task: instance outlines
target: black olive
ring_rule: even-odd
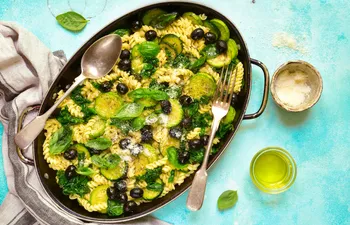
[[[129,59],[130,57],[130,51],[128,50],[122,50],[120,55],[120,59]]]
[[[109,81],[105,82],[103,82],[100,86],[101,91],[104,92],[109,92],[113,86],[113,83]]]
[[[189,140],[188,144],[190,149],[198,149],[202,147],[202,143],[200,139],[192,139],[194,140]]]
[[[96,149],[92,148],[88,148],[89,151],[91,155],[98,155],[103,151],[100,151]]]
[[[216,49],[219,54],[224,53],[226,52],[228,47],[226,42],[222,40],[220,40],[216,42]]]
[[[114,187],[120,192],[126,192],[127,188],[127,184],[125,180],[120,180],[118,182],[117,180],[114,184]]]
[[[72,148],[68,149],[64,152],[64,158],[68,160],[71,160],[76,158],[78,154],[76,149]]]
[[[138,30],[142,27],[142,25],[141,21],[135,20],[137,21],[133,21],[131,25],[132,30],[135,30],[133,31]]]
[[[200,138],[203,146],[206,146],[208,143],[209,139],[209,135],[205,135]]]
[[[142,80],[142,76],[138,74],[135,74],[133,75],[134,77],[137,81],[141,81]]]
[[[130,192],[130,196],[133,198],[141,198],[143,195],[143,190],[140,188],[133,188]]]
[[[167,82],[163,82],[159,84],[166,86],[164,87],[168,88],[169,87],[169,83]]]
[[[69,179],[70,179],[77,175],[76,171],[76,167],[74,165],[70,165],[70,167],[69,165],[65,171],[65,176]]]
[[[178,156],[178,160],[180,163],[181,164],[186,164],[189,160],[190,159],[190,155],[188,151],[181,151],[183,152],[179,152]]]
[[[192,124],[192,119],[189,117],[185,117],[187,118],[184,118],[181,122],[182,127],[186,128],[190,128]]]
[[[238,100],[238,95],[235,93],[233,93],[231,100],[231,106],[233,107],[237,106],[239,99]]]
[[[137,205],[134,201],[129,201],[125,203],[123,209],[124,207],[124,212],[126,213],[130,213],[134,211],[136,209]]]
[[[119,145],[121,149],[125,149],[130,145],[131,141],[130,139],[126,138],[122,139],[121,139],[119,143]]]
[[[122,193],[118,192],[116,195],[115,200],[117,200],[121,202],[122,203],[126,203],[128,199],[128,198],[126,193]]]
[[[174,127],[170,129],[169,132],[170,136],[177,139],[180,139],[182,135],[182,131],[181,128],[177,127]]]
[[[205,42],[205,44],[211,44],[215,43],[216,39],[216,35],[215,34],[211,32],[207,32],[204,36]]]
[[[162,111],[166,114],[170,114],[170,113],[172,109],[172,107],[170,101],[166,100],[162,100],[164,101],[161,101],[161,105]]]
[[[107,190],[107,195],[109,199],[116,200],[116,196],[118,192],[116,188],[112,187],[109,187]]]
[[[123,95],[127,93],[128,92],[128,88],[125,84],[121,83],[118,83],[117,87],[116,88],[119,93]]]
[[[186,106],[190,105],[193,101],[193,100],[190,96],[184,95],[180,97],[179,100],[180,104],[184,106]]]
[[[153,135],[150,127],[148,126],[146,126],[142,128],[141,131],[141,141],[143,142],[147,142],[152,140],[153,139]]]
[[[118,68],[121,70],[125,71],[129,71],[131,68],[131,63],[130,59],[122,59],[118,64]]]
[[[196,28],[196,29],[192,31],[191,36],[192,39],[194,40],[198,40],[202,38],[203,38],[204,34],[204,33],[203,29],[199,28]]]
[[[155,39],[157,36],[157,32],[153,30],[150,30],[145,33],[145,37],[147,41],[151,41]]]

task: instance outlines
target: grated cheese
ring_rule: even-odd
[[[279,99],[286,105],[293,107],[297,107],[304,103],[312,90],[308,84],[308,75],[302,71],[298,71],[292,72],[285,70],[277,78],[275,85],[276,93]]]

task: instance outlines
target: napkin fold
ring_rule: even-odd
[[[2,143],[2,152],[4,160],[4,165],[9,191],[3,203],[0,207],[0,224],[14,224],[18,225],[47,224],[59,225],[94,224],[92,223],[86,223],[74,217],[57,207],[47,195],[42,188],[34,168],[23,163],[18,158],[14,141],[14,136],[16,132],[18,118],[23,110],[30,106],[40,104],[49,88],[52,83],[67,60],[63,51],[57,51],[52,53],[44,44],[31,33],[15,23],[11,22],[0,21],[0,120],[4,127],[4,133]],[[136,220],[122,224],[157,225],[165,225],[169,224],[149,216]],[[27,149],[28,156],[31,157],[32,150],[32,146]]]

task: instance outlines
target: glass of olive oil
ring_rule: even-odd
[[[271,194],[277,194],[286,191],[294,182],[296,178],[297,173],[297,169],[296,164],[294,160],[290,154],[285,150],[281,148],[277,147],[268,147],[263,149],[256,153],[251,162],[250,167],[250,175],[253,182],[261,191]]]

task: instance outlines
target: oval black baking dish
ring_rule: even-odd
[[[267,69],[261,62],[250,58],[248,49],[240,33],[233,23],[220,13],[205,6],[193,3],[177,2],[161,3],[144,7],[131,12],[112,22],[97,33],[77,51],[62,70],[48,92],[40,108],[39,115],[48,110],[54,103],[53,97],[60,89],[73,82],[74,78],[80,74],[80,66],[81,58],[86,49],[95,41],[101,37],[110,33],[118,28],[129,27],[132,21],[136,19],[143,12],[152,8],[161,8],[168,11],[175,11],[181,14],[185,12],[193,12],[198,14],[205,13],[210,18],[216,18],[220,19],[226,23],[230,30],[231,36],[240,47],[238,58],[243,64],[245,70],[244,75],[245,84],[239,96],[239,103],[237,109],[237,114],[234,123],[234,130],[225,136],[224,143],[218,152],[209,159],[209,167],[216,161],[228,146],[243,119],[251,119],[259,117],[266,107],[269,82]],[[34,164],[43,187],[47,193],[59,207],[76,217],[86,221],[90,221],[100,223],[115,223],[129,221],[146,215],[162,207],[179,196],[190,187],[194,174],[185,180],[186,181],[164,197],[148,203],[141,204],[133,214],[125,216],[114,218],[96,212],[90,213],[80,206],[78,202],[70,200],[68,196],[63,195],[61,190],[56,182],[55,176],[56,172],[49,167],[43,155],[43,143],[45,139],[44,132],[41,133],[34,143]],[[254,114],[245,115],[250,95],[251,85],[251,63],[255,64],[263,70],[265,77],[265,83],[263,99],[260,109]],[[24,156],[20,154],[22,161]]]

